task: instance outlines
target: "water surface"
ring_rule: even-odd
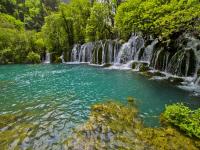
[[[34,125],[33,132],[25,135],[20,145],[21,148],[44,149],[62,149],[62,142],[73,132],[73,128],[79,125],[87,120],[91,105],[112,99],[123,103],[127,103],[127,97],[131,96],[136,98],[140,113],[140,115],[144,120],[145,125],[150,126],[159,126],[159,121],[158,117],[163,110],[166,104],[170,104],[176,102],[183,102],[194,108],[200,106],[200,102],[193,97],[189,93],[171,85],[165,82],[148,80],[148,79],[132,71],[111,70],[98,67],[83,65],[68,65],[64,64],[56,65],[40,65],[10,65],[0,66],[0,115],[10,114],[18,116],[19,119],[6,125],[9,126],[0,130],[0,134],[12,127],[18,129],[22,124],[26,124]],[[19,138],[16,133],[11,144],[12,147]]]

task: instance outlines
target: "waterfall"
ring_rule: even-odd
[[[151,64],[155,70],[156,69],[157,69],[158,60],[160,55],[163,51],[163,49],[161,49],[159,50],[153,54],[152,61],[151,60]]]
[[[79,46],[79,44],[75,44],[72,50],[71,55],[71,61],[74,62],[78,62],[79,60],[80,44]]]
[[[200,52],[197,47],[200,45],[200,41],[192,37],[187,37],[188,39],[184,49],[183,48],[177,51],[169,51],[164,48],[166,47],[158,47],[159,45],[155,48],[159,41],[160,40],[151,38],[151,43],[145,47],[145,40],[141,36],[133,34],[127,42],[121,45],[121,43],[117,40],[103,40],[92,42],[86,43],[82,45],[76,43],[70,53],[71,62],[87,63],[92,64],[96,64],[100,65],[109,64],[116,66],[126,67],[131,66],[131,63],[134,62],[148,63],[152,70],[153,69],[163,71],[170,74],[184,77],[197,75],[198,68],[200,60],[196,60],[197,57],[200,58]],[[194,69],[195,66],[195,71]]]
[[[148,62],[150,62],[151,58],[152,58],[153,50],[155,46],[158,42],[158,39],[155,39],[151,44],[146,47],[142,56],[141,60]]]
[[[65,63],[64,57],[64,53],[63,52],[61,56],[60,57],[60,58],[62,61],[62,63]]]
[[[165,56],[164,67],[163,69],[166,73],[167,71],[167,70],[169,59],[170,53],[168,52],[166,52]]]
[[[164,72],[167,77],[172,76],[187,77],[191,77],[190,79],[185,78],[187,81],[187,83],[191,83],[198,86],[200,85],[200,77],[198,74],[200,66],[200,40],[188,35],[182,35],[182,37],[174,42],[178,42],[177,49],[173,49],[173,44],[170,48],[171,41],[169,41],[166,46],[165,41],[161,42],[157,39],[150,38],[151,43],[145,46],[145,39],[141,36],[133,34],[128,41],[128,42],[121,44],[121,41],[117,40],[101,40],[93,42],[89,42],[82,45],[76,43],[73,48],[70,52],[70,58],[71,62],[93,64],[109,66],[112,65],[112,69],[131,69],[134,62],[135,64],[134,70],[138,72],[145,62],[146,67],[152,70],[152,71],[156,70]],[[47,59],[50,59],[50,54],[47,54],[45,62],[51,62]],[[60,58],[63,60],[63,57]]]
[[[197,87],[200,83],[200,77],[198,77],[195,82],[195,84]]]
[[[51,53],[46,53],[45,58],[45,59],[44,63],[47,64],[51,63]]]
[[[99,41],[86,43],[82,45],[77,44],[75,45],[74,46],[71,52],[71,62],[88,63],[93,64],[97,64],[101,65],[106,64],[114,64],[114,63],[116,59],[115,57],[118,55],[119,47],[120,49],[120,44],[116,41],[108,40],[104,40],[106,41]]]
[[[171,59],[168,66],[167,71],[167,72],[171,73],[175,75],[182,76],[181,72],[181,68],[184,58],[185,54],[184,50],[183,53],[181,50],[176,53],[174,55]]]
[[[114,64],[116,65],[125,64],[133,60],[139,60],[139,57],[141,49],[144,48],[144,40],[141,36],[133,35],[129,40],[126,44],[125,42],[122,46],[119,45],[121,45],[118,41],[108,40],[92,42],[86,43],[82,45],[76,44],[73,48],[71,52],[71,62],[81,62],[79,63],[85,62],[83,63],[98,64],[102,65],[105,64]]]
[[[124,64],[132,60],[136,60],[136,62],[139,58],[139,54],[141,49],[144,48],[144,39],[141,37],[136,35],[132,35],[132,36],[127,43],[124,43],[121,48],[117,56],[115,64],[119,65],[120,63]]]
[[[105,64],[106,61],[105,43],[103,43],[103,41],[100,42],[101,43],[101,48],[102,48],[102,64]],[[99,50],[96,52],[99,53]],[[99,56],[97,55],[97,56]],[[97,58],[99,58],[97,57]]]
[[[187,47],[193,50],[197,59],[196,66],[195,76],[194,74],[195,78],[197,78],[196,83],[194,84],[198,85],[200,82],[200,78],[198,78],[198,77],[197,73],[198,75],[198,71],[200,68],[200,40],[193,37],[187,34],[186,35],[186,36],[189,40],[188,44],[187,42]]]

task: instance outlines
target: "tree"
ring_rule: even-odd
[[[73,0],[68,4],[63,4],[60,6],[60,10],[64,18],[68,19],[70,18],[72,20],[73,24],[73,41],[76,43],[81,43],[81,44],[85,42],[86,30],[86,28],[90,14],[91,3],[87,0]]]
[[[95,3],[92,8],[91,10],[91,14],[88,20],[88,22],[86,28],[86,41],[92,41],[104,39],[108,39],[112,37],[112,22],[111,18],[113,17],[111,13],[110,12],[111,10],[110,5],[109,5],[102,3]]]
[[[66,23],[63,17],[60,13],[55,13],[45,18],[45,24],[42,29],[42,32],[44,36],[46,45],[48,50],[50,51],[62,53],[62,51],[64,51],[68,49],[69,47],[68,33],[66,31],[67,25],[64,23]]]
[[[129,0],[119,5],[117,13],[115,17],[115,25],[118,30],[121,37],[125,39],[133,32],[143,32],[143,34],[152,34],[157,36],[161,36],[165,38],[169,38],[171,36],[175,33],[190,31],[199,28],[200,16],[199,12],[200,10],[200,2],[197,0],[161,0],[163,1],[155,0],[149,0],[145,1],[137,0]]]

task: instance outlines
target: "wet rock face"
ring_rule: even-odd
[[[138,118],[137,111],[135,107],[134,99],[128,97],[129,106],[122,106],[121,104],[117,104],[112,102],[108,102],[104,104],[98,104],[93,106],[91,114],[89,120],[82,126],[76,129],[75,134],[64,142],[64,149],[75,149],[79,150],[84,149],[129,149],[146,150],[144,149],[153,150],[168,150],[175,149],[173,150],[185,149],[198,150],[198,141],[193,140],[181,134],[181,133],[170,127],[162,128],[146,128],[142,125],[142,121]]]
[[[190,76],[194,76],[196,73],[196,69],[198,66],[199,59],[198,52],[198,45],[200,44],[200,40],[196,37],[191,34],[182,34],[174,37],[170,40],[163,41],[159,41],[155,46],[152,56],[150,64],[151,67],[157,70],[163,71],[171,74],[174,75],[185,77]]]
[[[196,69],[200,60],[200,51],[199,53],[200,45],[200,40],[196,37],[190,34],[180,34],[176,35],[169,40],[162,41],[157,38],[143,38],[142,36],[133,34],[127,42],[122,44],[119,40],[105,40],[93,42],[86,43],[82,45],[76,44],[72,50],[69,55],[70,57],[70,61],[75,62],[86,62],[92,64],[97,64],[102,65],[106,64],[119,65],[128,64],[131,62],[147,62],[151,68],[157,70],[169,73],[175,75],[184,77],[193,76],[196,74]],[[143,66],[141,70],[142,72],[148,70],[148,68]]]

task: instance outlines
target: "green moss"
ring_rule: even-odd
[[[139,70],[141,72],[145,72],[149,70],[148,64],[144,63],[142,63]]]
[[[137,63],[138,62],[133,62],[131,66],[132,69],[136,69]]]
[[[0,132],[0,147],[3,149],[20,149],[20,145],[24,140],[27,137],[32,135],[34,131],[35,125],[27,123],[21,123],[18,127],[17,125],[13,127],[6,130]],[[12,148],[11,146],[12,144]],[[13,144],[14,143],[16,144]]]
[[[176,129],[169,127],[165,128],[145,128],[139,135],[141,139],[141,140],[145,140],[148,144],[153,145],[156,149],[163,150],[171,150],[171,149],[175,150],[184,149],[197,150],[198,148],[194,141],[191,139],[185,136],[184,136],[179,132]]]
[[[154,76],[156,76],[165,77],[166,75],[158,71],[154,72],[145,71],[140,73],[145,76],[150,78]]]
[[[185,149],[198,150],[199,148],[199,140],[192,139],[184,135],[180,132],[173,128],[169,126],[162,128],[145,128],[142,123],[142,122],[138,116],[138,111],[134,105],[130,105],[130,103],[134,103],[135,99],[129,96],[128,101],[129,101],[128,106],[126,106],[112,102],[108,102],[103,104],[98,104],[93,106],[89,119],[85,124],[76,129],[74,134],[64,142],[65,148],[68,149],[77,149],[84,146],[84,149],[121,149],[126,150],[137,149],[144,149],[175,150]]]
[[[56,57],[54,64],[55,63],[62,63],[62,59],[60,57]]]
[[[0,115],[0,129],[6,127],[8,124],[16,122],[18,119],[18,117],[14,115],[10,114],[6,114],[4,115]]]

